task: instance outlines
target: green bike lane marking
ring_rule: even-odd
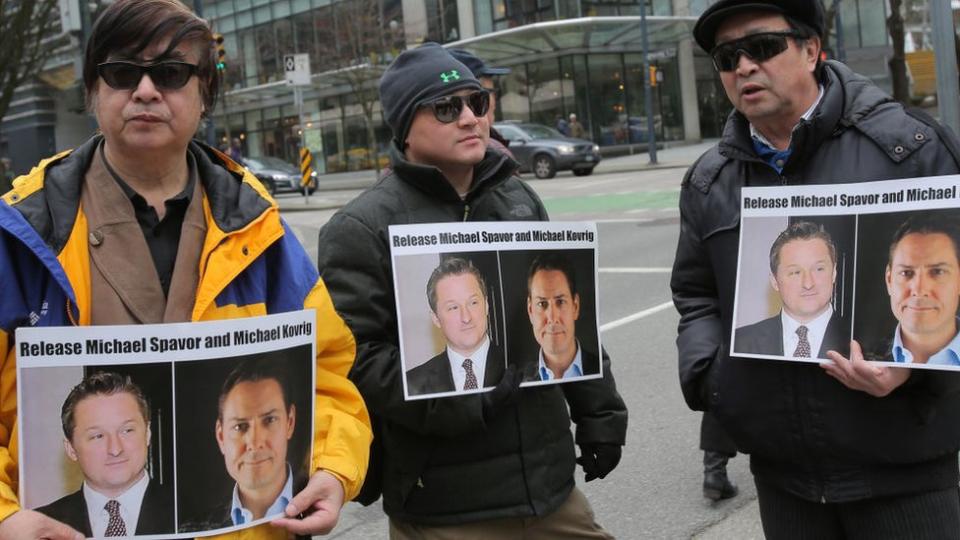
[[[679,190],[671,190],[669,191],[655,191],[621,194],[597,194],[599,195],[543,198],[543,201],[549,213],[581,212],[588,211],[615,211],[620,210],[676,208],[679,200]]]

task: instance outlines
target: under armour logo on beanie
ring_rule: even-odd
[[[405,51],[399,55],[384,73],[380,80],[379,90],[382,109],[385,120],[393,132],[398,147],[402,152],[406,137],[418,107],[425,102],[454,93],[462,89],[482,90],[478,80],[467,67],[452,56],[446,49],[435,43],[426,43],[418,47]]]
[[[441,73],[440,76],[444,83],[448,83],[455,80],[459,80],[460,78],[459,72],[456,70],[452,70],[447,73]]]

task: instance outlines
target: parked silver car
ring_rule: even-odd
[[[243,165],[255,175],[268,190],[271,195],[282,192],[302,192],[300,171],[298,167],[279,158],[267,156],[243,158]],[[310,195],[315,191],[317,184],[315,170],[309,187]]]
[[[558,170],[572,170],[576,176],[585,176],[591,174],[594,168],[601,159],[598,145],[586,140],[564,136],[553,128],[538,124],[526,123],[503,122],[494,124],[495,129],[510,143],[508,147],[520,163],[522,172],[532,171],[537,178],[545,179],[554,177]]]

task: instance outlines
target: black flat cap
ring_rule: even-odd
[[[447,50],[453,57],[468,67],[476,77],[485,77],[503,75],[510,73],[510,68],[499,68],[486,65],[484,61],[472,53],[464,49],[455,49]]]
[[[770,11],[790,17],[813,28],[821,38],[824,28],[824,10],[820,0],[770,0],[766,1],[748,0],[720,0],[708,8],[696,22],[693,32],[694,37],[699,46],[708,53],[717,45],[715,39],[717,30],[724,20],[734,15],[749,11]]]

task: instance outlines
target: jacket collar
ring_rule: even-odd
[[[39,234],[54,253],[59,253],[66,244],[75,222],[80,199],[80,191],[84,177],[102,139],[102,135],[96,135],[74,150],[41,164],[41,169],[31,173],[42,186],[16,204],[16,208]],[[193,155],[205,194],[209,201],[212,218],[217,227],[227,233],[243,229],[275,204],[263,196],[260,190],[255,188],[252,175],[221,153],[202,143],[191,141],[187,151]]]
[[[394,142],[390,144],[391,165],[394,173],[399,179],[417,189],[445,201],[452,202],[460,202],[461,198],[437,167],[423,165],[409,162]],[[469,200],[505,181],[512,176],[519,166],[513,159],[506,155],[491,149],[487,148],[484,157],[474,168],[474,180],[464,199]]]
[[[793,151],[788,163],[804,159],[814,153],[823,140],[855,124],[878,106],[892,100],[863,76],[855,73],[843,64],[835,61],[825,61],[822,66],[821,84],[825,87],[823,99],[809,120],[801,120],[794,130],[791,145]],[[728,118],[719,146],[720,153],[729,159],[760,161],[753,148],[747,119],[735,109]]]

